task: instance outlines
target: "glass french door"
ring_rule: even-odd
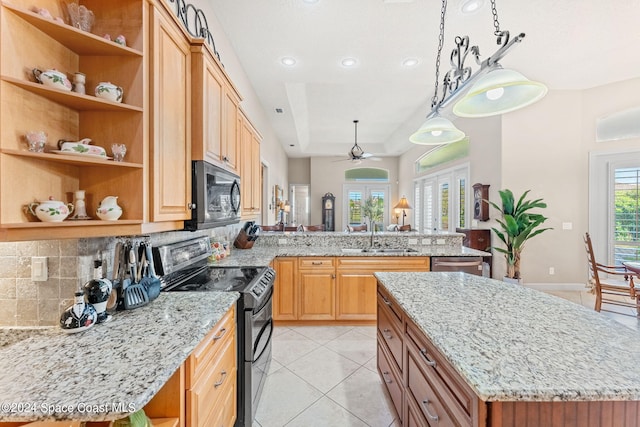
[[[382,221],[377,222],[373,225],[378,232],[384,230],[389,221],[389,186],[353,184],[346,184],[344,187],[344,201],[343,206],[345,206],[343,217],[343,224],[348,225],[359,225],[364,223],[368,223],[368,219],[364,217],[361,209],[362,205],[368,197],[376,198],[383,206],[383,216]]]

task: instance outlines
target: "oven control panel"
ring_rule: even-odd
[[[267,268],[264,273],[252,288],[251,291],[256,297],[259,297],[272,286],[275,279],[275,272],[272,268],[268,267]]]

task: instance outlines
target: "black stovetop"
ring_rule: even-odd
[[[265,267],[209,267],[196,276],[191,278],[184,283],[166,287],[168,291],[228,291],[245,292],[247,288],[257,276],[261,275]]]

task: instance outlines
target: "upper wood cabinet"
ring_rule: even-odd
[[[191,55],[190,39],[176,19],[165,7],[163,2],[157,2],[153,7],[151,23],[150,88],[151,121],[150,132],[150,168],[151,222],[190,220],[191,212]]]
[[[118,235],[138,232],[145,219],[145,153],[147,149],[145,130],[145,79],[144,34],[148,3],[141,0],[83,1],[83,5],[94,12],[97,18],[91,34],[43,17],[29,10],[33,6],[47,8],[53,16],[65,16],[62,3],[47,0],[28,2],[20,1],[2,1],[0,9],[0,172],[0,240],[25,240]],[[26,204],[51,198],[69,203],[77,190],[85,190],[87,214],[95,219],[77,221],[41,222],[25,209]],[[57,140],[77,141],[89,137],[94,145],[104,147],[110,157],[112,143],[124,143],[127,147],[125,162],[118,162],[92,157],[58,153]],[[38,84],[30,71],[34,68],[59,70],[71,78],[75,72],[86,74],[86,95]],[[94,212],[103,198],[110,195],[117,196],[124,213],[118,221],[99,221]],[[110,102],[94,96],[94,89],[98,83],[108,81],[123,87],[123,103]],[[44,153],[29,152],[24,137],[27,131],[46,131],[48,138]],[[125,35],[128,46],[122,46],[94,34]]]
[[[191,48],[192,54],[192,114],[191,118],[192,132],[192,159],[197,160],[204,160],[222,167],[235,173],[239,172],[238,156],[240,143],[238,125],[238,107],[241,97],[221,66],[202,39],[197,39],[192,42]]]
[[[241,193],[242,199],[241,204],[242,216],[255,216],[259,214],[261,210],[262,196],[262,185],[260,151],[260,147],[261,137],[255,129],[244,113],[240,109],[240,159]]]

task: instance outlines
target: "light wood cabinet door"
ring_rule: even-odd
[[[223,140],[224,99],[225,83],[213,58],[203,40],[199,40],[197,44],[193,42],[191,47],[192,71],[192,115],[191,119],[192,133],[192,160],[205,160],[211,163],[220,163],[222,159]]]
[[[242,111],[240,111],[240,132],[241,160],[240,171],[242,186],[242,216],[255,216],[259,214],[261,210],[262,190],[260,151],[260,136]]]
[[[224,117],[223,130],[222,160],[230,170],[239,171],[238,155],[240,148],[240,128],[239,123],[240,119],[239,110],[239,98],[228,88],[224,91],[223,110]]]
[[[274,285],[273,310],[273,320],[297,320],[298,316],[296,269],[297,258],[277,258],[274,262],[274,269],[276,273],[276,277]]]
[[[255,209],[255,211],[260,212],[262,204],[262,169],[260,157],[260,139],[255,132],[252,132],[251,137],[251,156],[252,164],[251,168],[252,172],[252,184],[251,188],[252,192],[252,205]]]
[[[191,70],[190,43],[173,18],[163,6],[159,5],[153,9],[152,30],[152,52],[150,79],[151,87],[152,122],[150,144],[151,171],[150,190],[152,204],[151,217],[152,221],[176,221],[189,219],[191,214],[191,122]]]
[[[300,301],[298,320],[335,320],[335,274],[333,270],[305,271],[303,270],[298,273],[299,281]]]
[[[338,270],[337,274],[336,289],[336,320],[375,320],[377,308],[376,299],[376,293],[377,281],[373,273],[360,271],[342,271]]]

